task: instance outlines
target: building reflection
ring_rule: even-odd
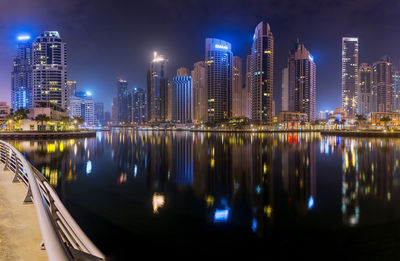
[[[341,155],[342,165],[342,202],[341,207],[343,224],[350,226],[355,226],[359,224],[362,214],[361,201],[372,198],[382,202],[391,202],[394,185],[399,185],[399,167],[398,160],[400,144],[396,139],[381,139],[373,138],[365,139],[326,137],[322,140],[321,152],[328,154],[336,154]]]

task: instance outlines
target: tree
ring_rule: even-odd
[[[67,125],[69,125],[71,122],[71,118],[67,116],[62,116],[64,117],[61,117],[60,121],[62,122],[64,127],[62,128],[66,129]]]
[[[359,114],[357,115],[356,116],[356,121],[358,124],[359,125],[363,124],[367,120],[363,115]]]
[[[41,124],[41,129],[43,132],[44,127],[43,129],[44,125],[44,122],[49,120],[50,118],[45,114],[40,114],[36,116],[35,121],[40,122]]]
[[[381,118],[380,121],[383,122],[384,122],[386,130],[388,128],[387,123],[391,121],[391,118],[387,116],[385,116]]]
[[[75,128],[79,128],[77,127],[85,122],[84,121],[81,117],[74,116],[76,117],[73,117],[73,121],[75,126]]]

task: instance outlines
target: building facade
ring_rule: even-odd
[[[393,111],[396,112],[400,112],[400,71],[394,71],[393,76]]]
[[[71,98],[70,107],[71,105],[70,113],[70,117],[78,117],[82,118],[85,122],[87,126],[95,126],[94,106],[94,102],[91,96],[89,95],[85,92],[76,92],[76,95]]]
[[[376,103],[374,104],[375,108],[374,112],[392,112],[393,106],[393,88],[392,84],[393,76],[392,64],[389,57],[385,56],[378,61],[374,63],[373,68],[373,87],[374,97],[376,94]]]
[[[177,76],[173,78],[173,83],[171,99],[172,107],[172,122],[179,123],[183,124],[188,123],[192,123],[193,115],[193,93],[192,80],[191,76],[188,76],[188,71],[180,68],[177,72]]]
[[[67,93],[66,89],[67,75],[67,47],[66,43],[62,41],[61,37],[57,31],[47,31],[37,37],[33,44],[33,101],[47,101],[53,104],[55,104],[67,110]]]
[[[32,55],[32,44],[30,36],[19,36],[18,39],[17,50],[17,54],[13,62],[13,69],[11,75],[11,108],[15,111],[21,108],[32,108]]]
[[[312,121],[316,120],[316,66],[313,58],[309,51],[304,46],[297,41],[293,49],[290,51],[288,61],[288,106],[290,112],[298,112],[307,114],[308,121]]]
[[[94,125],[98,126],[102,126],[106,124],[104,117],[104,103],[100,102],[95,102],[94,105]]]
[[[342,106],[345,111],[348,115],[355,115],[358,111],[357,106],[358,96],[357,98],[358,78],[358,38],[352,37],[343,37],[342,40]]]
[[[208,100],[208,122],[219,122],[227,120],[231,117],[231,113],[232,107],[231,103],[232,87],[232,62],[233,56],[230,43],[223,40],[212,38],[206,38],[206,50],[205,54]]]
[[[251,55],[247,55],[246,60],[246,67],[245,86],[242,92],[242,111],[245,117],[250,119],[251,117],[251,82],[252,78],[251,76],[252,72],[251,67],[251,60],[252,56]]]
[[[130,122],[129,98],[128,84],[126,80],[119,78],[117,80],[117,100],[118,114],[117,119],[118,117],[118,123],[122,124],[126,124]]]
[[[133,92],[132,93],[132,121],[137,124],[139,124],[145,122],[147,117],[146,114],[146,103],[147,101],[146,96],[146,92],[142,89],[138,88],[134,88]]]
[[[232,106],[232,117],[235,118],[241,117],[243,116],[242,109],[242,98],[243,80],[242,65],[242,61],[240,57],[234,56],[233,57],[233,62],[232,83],[232,102],[231,100]]]
[[[69,81],[69,79],[66,83],[66,109],[69,110],[70,110],[70,102],[72,98],[75,94],[77,87],[77,82],[75,81]]]
[[[289,81],[288,69],[287,67],[282,70],[282,111],[289,111],[289,85],[288,81]]]
[[[359,68],[359,83],[358,92],[358,114],[365,115],[370,114],[373,110],[373,94],[372,90],[373,80],[373,71],[372,66],[371,66],[366,63],[362,63]]]
[[[169,106],[168,100],[169,88],[168,79],[166,73],[166,67],[169,61],[162,55],[158,55],[155,51],[154,57],[150,64],[150,69],[148,70],[147,81],[147,93],[148,117],[150,122],[165,122],[168,120],[169,112],[168,110]]]
[[[193,121],[198,123],[202,123],[207,122],[208,102],[207,82],[206,73],[206,66],[204,61],[199,61],[194,64],[194,68],[191,73],[193,89]]]
[[[261,124],[267,124],[272,123],[273,117],[273,87],[274,55],[274,39],[268,23],[260,22],[257,26],[254,34],[251,55],[251,119]]]

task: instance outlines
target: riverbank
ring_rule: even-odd
[[[22,131],[19,131],[15,132],[0,132],[0,139],[44,139],[65,138],[74,138],[95,137],[96,135],[96,131],[70,131],[50,132],[52,131],[46,132]]]
[[[193,132],[212,132],[235,133],[292,133],[297,132],[295,133],[304,132],[319,132],[319,130],[300,129],[286,130],[234,130],[212,129],[208,130],[202,129],[191,129],[188,131]],[[182,131],[180,130],[166,130],[169,131]]]
[[[351,131],[337,130],[334,130],[330,131],[320,131],[321,135],[328,136],[334,136],[355,137],[367,137],[396,138],[400,138],[400,132],[398,131],[393,132],[389,131],[385,132],[381,130],[377,131]]]

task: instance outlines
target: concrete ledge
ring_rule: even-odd
[[[354,137],[372,137],[391,138],[400,138],[400,132],[393,132],[387,131],[389,132],[377,131],[321,131],[321,135],[330,136],[335,136]]]
[[[62,138],[94,137],[96,136],[96,131],[81,131],[77,132],[0,132],[0,139],[43,139]]]

